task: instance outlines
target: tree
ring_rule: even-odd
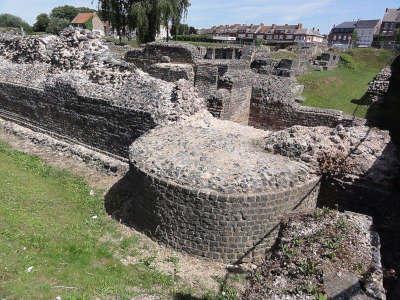
[[[354,30],[351,36],[351,42],[353,47],[356,47],[358,43],[359,37],[358,39],[358,34],[356,30]]]
[[[69,21],[70,23],[76,16],[76,15],[82,12],[96,12],[94,11],[96,10],[85,7],[77,7],[67,5],[63,6],[56,7],[51,11],[50,16],[52,18],[65,19]]]
[[[400,28],[397,28],[396,30],[396,34],[395,39],[397,43],[400,43]]]
[[[64,29],[69,26],[70,22],[68,19],[58,18],[53,17],[51,18],[50,19],[48,25],[46,29],[46,32],[53,34],[57,34]]]
[[[138,40],[143,43],[154,41],[157,34],[160,30],[160,25],[164,25],[168,29],[170,24],[178,24],[185,15],[190,4],[190,0],[99,0],[99,7],[102,17],[110,22],[112,26],[117,32],[119,36],[126,35],[127,31],[136,31],[137,33]]]
[[[171,32],[173,36],[182,35],[192,35],[197,34],[197,30],[193,27],[186,24],[172,24]]]
[[[33,26],[33,30],[36,32],[45,32],[49,24],[50,20],[49,16],[47,14],[43,13],[41,14],[39,14],[36,19],[36,23]]]
[[[192,26],[190,26],[189,29],[189,35],[194,35],[198,34],[198,32],[196,28]]]
[[[19,17],[9,14],[1,14],[0,17],[0,27],[5,27],[18,28],[23,28],[25,32],[30,32],[33,30],[32,29],[29,25],[29,24],[24,21]]]

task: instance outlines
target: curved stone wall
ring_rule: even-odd
[[[220,194],[212,192],[193,189],[188,186],[183,186],[147,173],[132,165],[129,175],[129,180],[133,186],[131,198],[132,217],[136,225],[157,239],[174,248],[195,255],[232,263],[237,262],[262,259],[267,251],[275,242],[279,232],[280,221],[286,214],[315,209],[320,187],[319,177],[297,186],[268,193],[250,194]]]
[[[320,185],[318,175],[312,173],[307,164],[293,161],[284,156],[267,153],[264,148],[264,140],[270,133],[245,126],[229,121],[217,120],[208,113],[203,112],[167,127],[158,127],[135,141],[130,148],[130,171],[126,182],[129,189],[129,199],[123,211],[135,225],[140,227],[160,241],[177,249],[196,255],[223,261],[235,262],[263,258],[267,250],[275,243],[278,233],[281,219],[290,213],[315,209]]]

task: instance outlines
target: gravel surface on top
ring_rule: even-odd
[[[316,177],[311,175],[308,168],[305,164],[293,161],[282,156],[266,153],[263,148],[262,141],[267,132],[227,121],[216,120],[207,112],[201,112],[170,127],[157,128],[139,139],[131,146],[130,153],[131,162],[143,171],[179,184],[199,189],[210,190],[228,194],[241,193],[255,193],[287,189]]]

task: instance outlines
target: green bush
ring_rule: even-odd
[[[343,53],[340,55],[341,61],[341,63],[346,67],[353,70],[357,69],[357,64],[356,60],[355,60],[353,55],[350,54],[352,53]]]
[[[32,29],[28,23],[27,23],[19,17],[9,14],[0,14],[0,27],[16,28],[20,29],[22,27],[26,33],[27,31],[28,33],[32,31]]]
[[[69,26],[70,23],[69,20],[60,18],[50,18],[49,24],[48,25],[45,32],[53,34],[57,34],[64,29]]]

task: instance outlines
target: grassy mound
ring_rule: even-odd
[[[383,67],[390,64],[395,55],[392,51],[379,49],[367,48],[360,48],[348,51],[341,54],[341,61],[338,68],[333,70],[321,72],[315,71],[299,77],[298,79],[300,83],[305,85],[304,95],[306,99],[304,105],[309,106],[336,109],[341,110],[349,114],[361,117],[365,117],[369,106],[359,104],[360,100],[364,95],[368,88],[368,84]]]

